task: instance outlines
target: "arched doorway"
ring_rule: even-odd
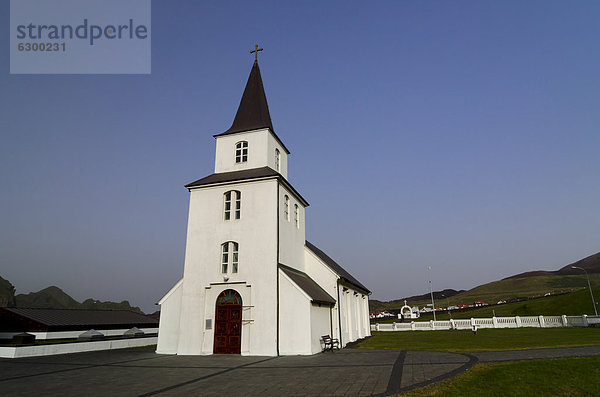
[[[241,330],[242,308],[242,300],[240,294],[233,290],[229,289],[222,292],[217,298],[215,312],[215,328],[213,353],[240,354],[241,348]]]

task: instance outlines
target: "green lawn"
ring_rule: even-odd
[[[427,331],[407,331],[385,332],[374,332],[372,337],[358,344],[356,348],[391,349],[414,350],[431,350],[457,352],[488,351],[497,350],[513,350],[533,348],[560,347],[592,345],[600,345],[600,328],[568,327],[570,328],[529,328],[507,329],[480,329],[475,335],[469,330]]]
[[[479,363],[462,374],[434,385],[425,387],[401,394],[403,396],[530,396],[597,396],[600,392],[600,356],[591,358],[574,358],[525,361],[502,363]]]

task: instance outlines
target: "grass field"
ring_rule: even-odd
[[[515,396],[597,396],[600,392],[600,356],[591,358],[577,358],[525,361],[502,363],[479,363],[464,373],[440,383],[401,394],[403,396]]]
[[[431,350],[457,352],[465,352],[557,347],[600,345],[600,328],[588,328],[571,327],[567,328],[530,328],[508,329],[481,329],[475,334],[468,330],[430,331],[374,332],[372,337],[358,344],[355,348],[391,349],[414,350]]]

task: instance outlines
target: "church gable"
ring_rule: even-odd
[[[368,295],[371,292],[367,288],[336,262],[321,250],[308,241],[305,241],[306,248],[316,255],[320,260],[332,270],[344,281],[348,283],[357,288]]]

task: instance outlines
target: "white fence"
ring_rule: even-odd
[[[375,324],[371,325],[371,331],[408,331],[421,330],[425,331],[430,330],[463,330],[467,329],[474,330],[486,328],[494,328],[547,327],[577,327],[600,326],[600,316],[589,316],[585,315],[579,316],[541,316],[526,316],[504,317],[480,318],[462,319],[438,321],[419,322]]]

